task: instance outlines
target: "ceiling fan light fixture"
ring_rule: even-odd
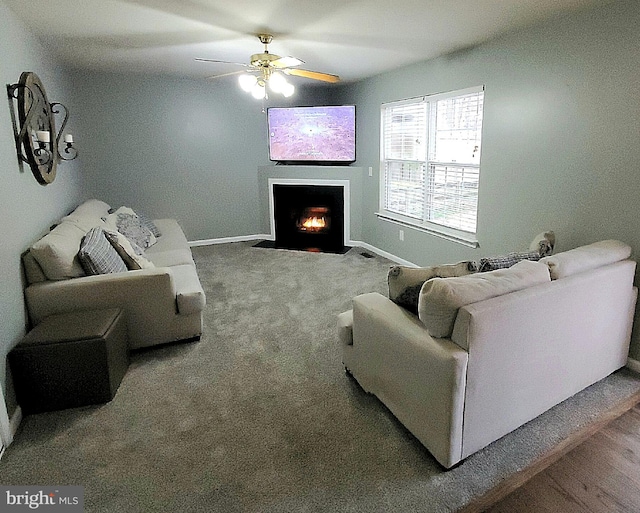
[[[270,89],[274,92],[283,94],[285,89],[288,84],[287,80],[285,78],[281,73],[277,72],[273,72],[269,78],[268,82]]]
[[[241,74],[238,79],[239,84],[242,90],[246,92],[251,92],[253,88],[257,82],[257,77],[253,75],[247,74]]]
[[[286,82],[286,83],[281,92],[282,95],[287,98],[293,95],[295,91],[295,87],[290,83]]]
[[[264,82],[260,81],[257,81],[252,88],[251,91],[252,96],[256,99],[261,100],[259,99],[264,99],[266,96],[266,90]]]
[[[291,75],[308,79],[332,83],[338,82],[340,78],[335,75],[297,68],[303,61],[291,56],[282,57],[269,52],[268,47],[274,37],[269,34],[257,34],[258,38],[265,45],[264,52],[251,55],[249,64],[211,59],[195,58],[199,61],[230,64],[244,66],[249,73],[237,72],[224,73],[213,78],[239,74],[239,85],[243,91],[250,93],[256,99],[268,99],[267,84],[270,92],[281,94],[287,99],[295,93],[295,87],[286,78]]]

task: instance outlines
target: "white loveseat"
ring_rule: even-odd
[[[145,250],[144,255],[152,264],[141,269],[87,276],[78,259],[79,248],[86,234],[94,227],[108,227],[106,221],[111,211],[109,204],[94,199],[84,203],[63,219],[47,234],[33,245],[22,257],[27,283],[25,291],[26,304],[31,322],[35,325],[50,315],[74,311],[120,307],[125,311],[129,344],[132,349],[199,337],[202,332],[202,313],[206,300],[185,235],[175,219],[161,219],[152,221],[160,235],[154,244]]]
[[[432,278],[421,287],[417,316],[378,293],[363,294],[353,299],[353,309],[338,316],[338,327],[344,365],[365,391],[376,395],[444,467],[448,468],[581,390],[626,365],[637,292],[633,285],[635,262],[629,259],[630,247],[617,241],[604,241],[545,258],[537,262],[524,261],[508,269],[451,278]]]

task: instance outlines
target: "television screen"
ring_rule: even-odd
[[[286,107],[270,107],[267,112],[269,136],[269,157],[271,161],[287,163],[317,163],[340,164],[355,162],[355,105],[344,106]]]

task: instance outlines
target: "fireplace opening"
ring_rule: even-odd
[[[321,233],[329,231],[331,226],[331,217],[329,208],[323,206],[319,207],[308,207],[304,209],[296,224],[297,227],[300,232],[309,233]]]
[[[344,187],[324,185],[305,185],[273,184],[273,191],[275,231],[275,248],[298,249],[312,251],[343,252],[347,249],[344,244]]]

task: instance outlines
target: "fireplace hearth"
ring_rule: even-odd
[[[273,184],[273,211],[275,230],[275,248],[341,253],[347,250],[344,244],[344,187],[328,185],[307,185]]]

